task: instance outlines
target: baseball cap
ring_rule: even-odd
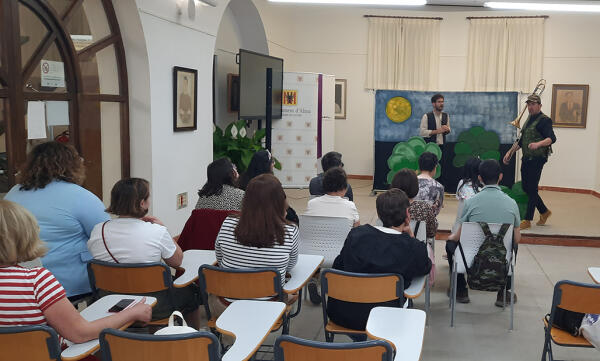
[[[532,95],[529,95],[526,101],[526,103],[534,102],[537,103],[541,104],[541,99],[538,95],[534,94],[530,94]]]

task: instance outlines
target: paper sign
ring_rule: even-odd
[[[62,125],[69,126],[69,103],[66,101],[46,101],[46,110],[47,126],[58,126]]]
[[[27,123],[28,139],[46,139],[46,124],[45,103],[40,101],[28,101]]]
[[[40,64],[41,68],[41,87],[51,87],[56,88],[65,87],[64,63],[55,61],[45,60],[41,60]]]

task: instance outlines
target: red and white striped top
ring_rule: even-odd
[[[43,314],[43,311],[66,296],[65,290],[50,272],[44,268],[40,267],[29,269],[18,266],[11,266],[7,267],[0,267],[0,327],[5,326],[30,325],[46,324],[46,320]]]

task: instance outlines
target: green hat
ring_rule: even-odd
[[[538,95],[534,94],[532,94],[528,96],[526,103],[537,103],[541,104],[541,99]]]

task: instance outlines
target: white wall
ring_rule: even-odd
[[[173,235],[180,233],[197,200],[197,190],[206,182],[206,167],[213,159],[212,144],[212,78],[213,56],[221,22],[224,17],[227,29],[223,32],[224,44],[223,49],[229,54],[241,46],[263,53],[269,52],[264,29],[258,12],[253,3],[246,0],[220,0],[217,7],[205,7],[197,4],[195,18],[188,17],[187,1],[177,0],[120,0],[114,2],[123,37],[126,54],[129,80],[130,103],[131,173],[133,177],[143,177],[151,182],[151,213],[163,221]],[[197,131],[173,132],[173,66],[180,66],[198,70],[197,119]],[[188,207],[176,211],[176,195],[184,192],[188,193]],[[238,30],[233,26],[237,22]],[[179,3],[183,6],[178,10]]]
[[[464,91],[467,68],[468,21],[465,16],[528,15],[533,13],[470,11],[462,11],[458,8],[431,7],[429,11],[419,11],[356,7],[274,5],[262,0],[255,0],[264,22],[270,46],[276,43],[278,47],[285,48],[293,68],[286,66],[286,70],[330,73],[348,80],[347,120],[336,120],[336,150],[344,154],[345,166],[350,174],[373,175],[373,156],[374,98],[373,93],[364,89],[366,62],[367,24],[362,15],[371,14],[417,16],[440,16],[444,18],[441,24],[440,71],[440,91]],[[600,93],[594,92],[600,85],[600,49],[594,45],[600,28],[597,15],[559,14],[552,13],[547,21],[546,28],[544,60],[544,75],[548,82],[548,87],[542,98],[545,112],[550,115],[552,83],[590,84],[587,129],[554,128],[559,142],[554,146],[555,151],[544,171],[541,184],[545,185],[600,190],[600,159],[598,150],[600,108],[596,104],[600,99]]]

